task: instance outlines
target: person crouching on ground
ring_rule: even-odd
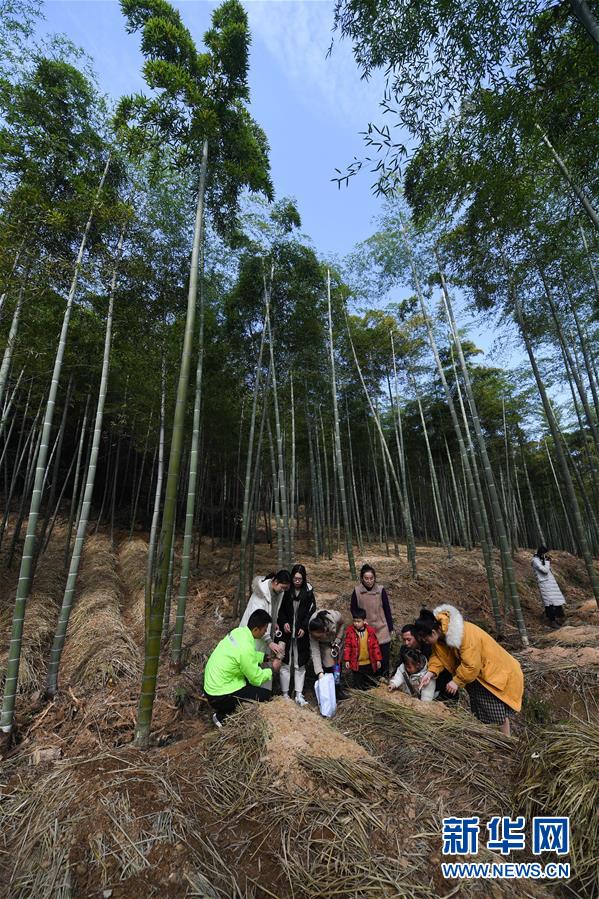
[[[565,599],[551,570],[551,562],[546,546],[540,546],[531,561],[532,566],[537,580],[547,619],[550,627],[559,629],[565,622],[565,616],[564,611]]]
[[[342,615],[339,611],[322,609],[316,612],[311,616],[309,624],[311,655],[315,674],[318,679],[322,678],[325,673],[333,673],[335,664],[341,662],[343,650],[342,648],[345,630],[345,623]],[[340,684],[336,684],[336,694],[338,699],[343,698],[343,691]]]
[[[296,704],[303,706],[307,704],[303,694],[306,670],[306,663],[310,655],[309,620],[316,608],[313,590],[307,579],[306,568],[298,563],[291,569],[291,588],[285,592],[280,606],[277,624],[286,649],[280,671],[280,681],[283,697],[289,699],[292,664]]]
[[[414,623],[404,625],[401,629],[401,635],[402,643],[400,648],[399,659],[400,665],[404,664],[409,650],[417,650],[423,655],[428,662],[432,652],[432,647],[417,637]],[[446,691],[446,686],[452,679],[452,675],[448,670],[443,670],[436,678],[434,698],[440,701],[452,703],[456,703],[459,698],[459,691],[451,694]]]
[[[403,655],[403,660],[389,684],[388,691],[401,690],[413,697],[426,702],[432,701],[437,697],[436,686],[436,678],[432,677],[423,688],[422,683],[424,677],[428,671],[427,657],[416,648],[407,649]]]
[[[213,721],[218,726],[222,726],[223,719],[232,713],[241,701],[269,701],[272,696],[271,686],[272,669],[260,667],[265,655],[255,649],[256,641],[263,638],[271,623],[271,617],[265,610],[259,609],[250,615],[247,626],[239,626],[226,635],[219,643],[209,657],[204,670],[204,691],[214,712]]]
[[[353,625],[346,630],[343,657],[345,669],[352,672],[352,685],[355,689],[366,690],[376,685],[376,675],[381,666],[382,660],[381,649],[374,628],[367,624],[365,609],[358,608],[352,613]]]
[[[430,611],[422,608],[416,623],[416,631],[419,638],[433,647],[428,666],[429,670],[420,683],[425,687],[433,677],[446,669],[452,673],[452,680],[445,686],[448,693],[455,693],[460,686],[465,687],[469,695],[472,714],[484,723],[500,725],[503,734],[510,736],[510,717],[521,709],[524,684],[523,674],[519,663],[485,631],[470,622],[466,622],[456,608],[448,604],[443,604]]]

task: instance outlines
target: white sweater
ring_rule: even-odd
[[[414,674],[409,675],[405,670],[403,662],[398,668],[395,674],[390,680],[390,684],[406,693],[422,700],[426,702],[433,701],[437,694],[436,687],[436,677],[432,678],[428,685],[420,689],[420,682],[428,670],[426,663],[422,669]],[[408,679],[414,690],[413,694],[405,680]]]
[[[273,641],[279,606],[282,599],[282,594],[274,593],[271,589],[271,579],[265,579],[261,576],[256,576],[252,583],[252,593],[240,622],[240,626],[247,626],[250,615],[258,609],[263,609],[271,616],[272,620],[263,638],[256,641],[256,650],[267,654],[269,644]]]

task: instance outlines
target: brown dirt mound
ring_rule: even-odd
[[[365,749],[333,728],[328,721],[307,707],[301,708],[294,702],[277,697],[268,703],[260,704],[259,709],[268,729],[267,758],[269,765],[278,773],[281,783],[285,782],[288,788],[290,783],[305,788],[309,783],[301,766],[301,760],[307,757],[316,757],[332,759],[365,760],[371,758]]]
[[[593,619],[599,617],[599,609],[595,599],[588,599],[581,603],[581,605],[576,608],[573,613],[578,617],[592,620]]]
[[[589,666],[599,667],[599,648],[585,646],[579,649],[566,646],[548,646],[543,648],[529,648],[518,653],[519,658],[524,662],[539,669],[582,668]]]
[[[582,626],[565,626],[557,630],[552,631],[542,636],[539,640],[544,643],[559,644],[571,646],[578,645],[594,645],[599,647],[599,627],[591,625],[586,625]]]
[[[371,691],[374,695],[392,702],[396,704],[413,710],[424,715],[443,718],[447,716],[451,713],[442,702],[424,702],[399,690],[389,691],[386,685],[382,685]]]

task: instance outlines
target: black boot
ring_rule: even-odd
[[[555,612],[555,618],[557,623],[559,627],[563,626],[566,622],[565,611],[564,605],[554,606]]]
[[[559,624],[555,621],[556,610],[556,606],[550,605],[545,607],[545,613],[548,620],[549,626],[554,629],[559,627]]]

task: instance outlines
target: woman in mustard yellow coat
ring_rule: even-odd
[[[487,633],[477,626],[464,620],[460,612],[453,605],[443,604],[432,610],[422,609],[414,627],[420,639],[433,647],[426,674],[421,682],[422,686],[445,669],[451,672],[452,678],[445,690],[454,695],[461,686],[468,691],[472,713],[484,723],[500,725],[503,733],[510,736],[510,717],[521,709],[524,683],[522,670],[517,660],[504,649]]]

